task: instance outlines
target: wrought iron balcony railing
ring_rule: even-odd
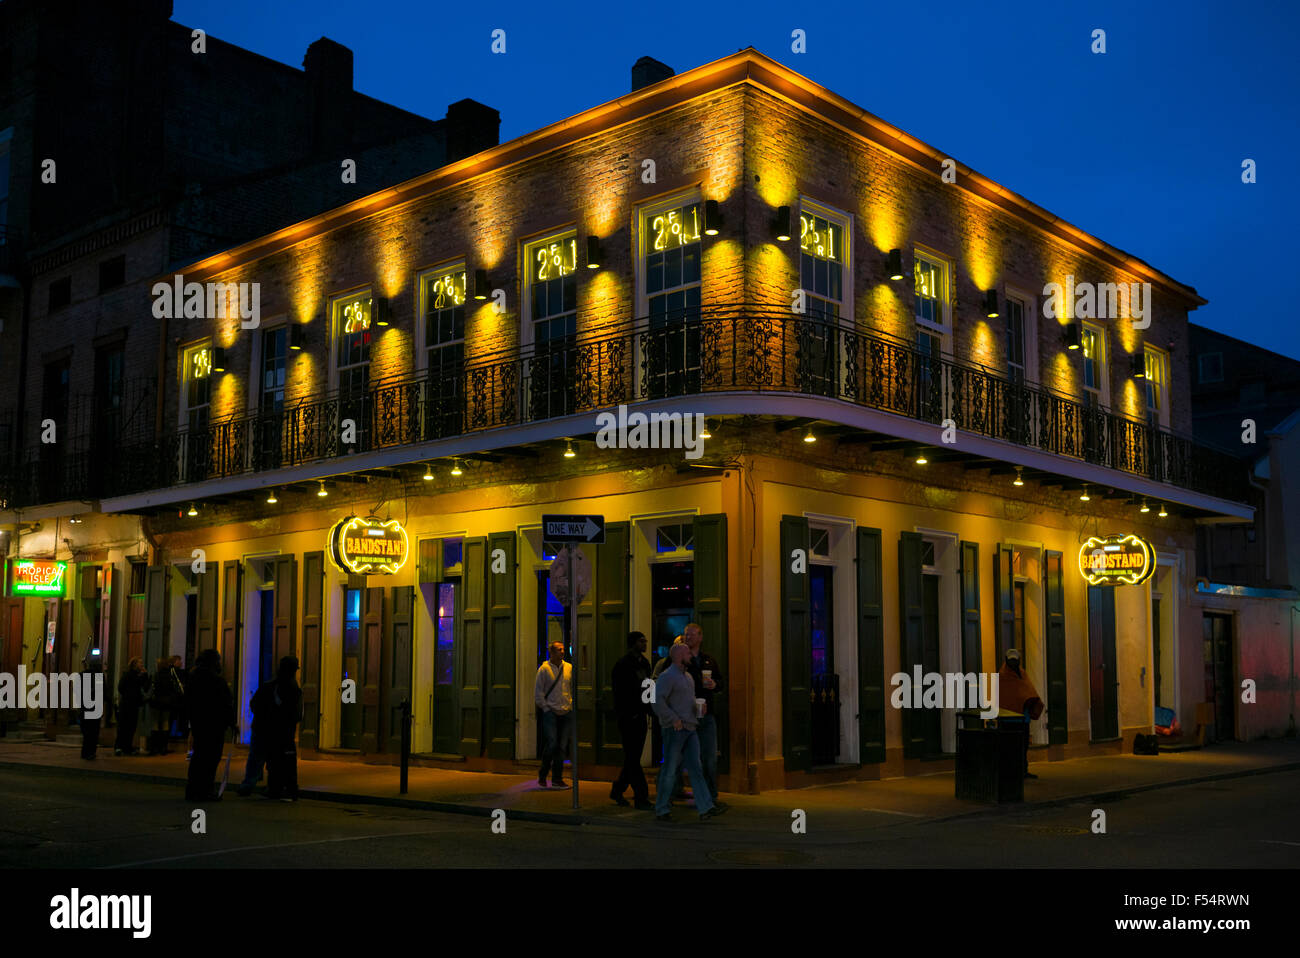
[[[1244,467],[1236,458],[1183,436],[1095,408],[1039,387],[1014,382],[979,367],[923,353],[910,346],[829,320],[755,308],[727,307],[653,318],[471,363],[456,371],[377,382],[361,394],[327,394],[305,399],[274,414],[242,414],[117,449],[112,462],[71,459],[45,477],[50,482],[86,483],[89,472],[99,475],[100,496],[119,495],[299,465],[580,413],[591,413],[642,400],[749,391],[825,397],[932,423],[951,418],[959,429],[1235,501],[1246,500]],[[28,457],[26,492],[48,495],[29,486],[43,464]]]

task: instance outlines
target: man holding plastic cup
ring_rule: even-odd
[[[694,683],[685,666],[691,654],[688,645],[673,645],[670,651],[671,665],[662,674],[657,682],[654,709],[660,721],[663,735],[664,760],[658,776],[655,813],[658,821],[672,822],[670,811],[672,793],[679,765],[684,765],[692,781],[696,808],[702,820],[724,813],[726,805],[714,804],[700,764],[699,741],[697,733],[700,706],[696,704]]]
[[[702,629],[697,623],[689,623],[683,631],[683,639],[690,652],[687,668],[695,683],[695,697],[704,699],[704,707],[697,730],[703,773],[711,796],[716,800],[718,795],[717,774],[717,725],[714,704],[715,695],[723,689],[723,677],[718,664],[713,657],[702,651]],[[693,788],[696,781],[691,778]]]

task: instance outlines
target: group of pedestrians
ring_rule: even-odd
[[[186,674],[179,656],[159,659],[152,678],[145,669],[141,657],[132,657],[118,683],[118,727],[114,755],[136,755],[139,716],[146,703],[150,706],[153,726],[148,738],[148,754],[166,754],[174,727],[185,739],[187,726],[191,744],[185,798],[192,801],[220,800],[215,778],[226,743],[227,730],[231,730],[232,749],[238,726],[233,695],[223,673],[221,656],[214,648],[200,652],[194,668]],[[276,677],[260,686],[250,700],[253,716],[251,742],[240,795],[250,795],[266,768],[269,797],[291,802],[298,798],[296,729],[303,716],[302,692],[296,678],[300,666],[296,657],[290,655],[281,659]],[[90,718],[82,711],[83,758],[94,759],[101,720]],[[93,674],[99,671],[99,662],[90,661],[85,672]]]
[[[689,777],[695,806],[701,821],[722,814],[730,807],[717,798],[717,724],[713,700],[725,685],[717,660],[702,650],[703,632],[699,625],[691,622],[652,671],[645,655],[649,643],[643,633],[634,631],[628,634],[626,654],[614,665],[612,675],[614,704],[623,750],[623,766],[610,791],[610,799],[621,806],[629,805],[623,793],[630,787],[636,809],[653,810],[659,822],[672,823],[672,800],[683,795],[682,769]],[[541,714],[543,751],[537,784],[546,788],[548,773],[553,788],[568,788],[563,779],[563,762],[571,747],[574,730],[572,664],[564,660],[564,644],[552,642],[547,660],[538,668],[534,700]],[[647,732],[647,720],[659,721],[663,742],[663,760],[656,783],[656,802],[651,804],[641,759]]]

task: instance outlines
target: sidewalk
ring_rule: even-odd
[[[953,772],[864,783],[851,783],[766,792],[756,796],[723,794],[734,811],[719,822],[745,821],[747,827],[789,826],[792,809],[803,809],[824,836],[914,822],[933,822],[1086,801],[1109,802],[1123,795],[1158,788],[1300,768],[1300,741],[1286,739],[1214,746],[1194,751],[1153,756],[1113,755],[1032,764],[1038,779],[1026,781],[1024,805],[988,806],[955,800]],[[366,765],[356,761],[299,761],[300,795],[305,799],[381,805],[486,816],[494,809],[506,809],[511,819],[576,825],[653,826],[653,815],[614,805],[608,798],[609,783],[582,782],[579,810],[572,809],[572,790],[540,789],[531,770],[515,775],[410,767],[408,795],[398,795],[398,767]],[[187,766],[183,752],[161,757],[117,757],[102,747],[95,762],[81,760],[78,747],[59,743],[10,742],[0,738],[0,767],[35,766],[75,770],[90,776],[131,777],[176,786],[179,800]],[[244,801],[233,793],[242,777],[247,751],[239,748],[235,754],[225,801]],[[678,807],[678,817],[693,818],[692,810]]]

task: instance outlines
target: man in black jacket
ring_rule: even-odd
[[[185,797],[192,801],[219,800],[214,788],[216,771],[222,754],[226,729],[236,725],[233,701],[229,687],[222,675],[221,657],[215,649],[206,649],[200,655],[186,685],[185,703],[193,735],[193,751],[190,763]]]
[[[302,692],[296,680],[299,664],[295,656],[287,656],[281,659],[267,716],[266,745],[268,764],[268,797],[294,803],[298,797],[295,732],[303,714]]]
[[[683,640],[692,653],[687,662],[687,670],[695,680],[696,697],[704,699],[705,708],[697,729],[699,741],[701,764],[710,794],[717,801],[717,725],[714,707],[715,695],[724,689],[724,680],[718,664],[712,656],[702,651],[702,629],[697,623],[689,623],[683,631]]]
[[[625,807],[628,803],[622,793],[631,785],[636,809],[650,810],[654,807],[649,801],[647,783],[640,763],[647,732],[647,717],[652,714],[651,706],[643,700],[643,683],[650,675],[650,667],[645,655],[648,645],[646,638],[642,632],[633,631],[627,636],[628,653],[613,666],[612,681],[614,702],[623,750],[623,768],[611,788],[610,797],[617,804]]]

